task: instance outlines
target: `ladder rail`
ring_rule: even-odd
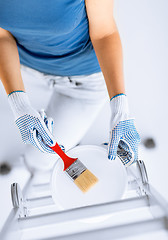
[[[19,229],[18,221],[20,213],[21,214],[22,209],[20,208],[15,206],[14,208],[14,205],[12,197],[12,189],[11,191],[11,200],[13,204],[13,207],[0,233],[0,239],[6,239],[6,235],[8,234],[8,231],[11,227],[11,229],[15,229],[15,230]],[[33,174],[31,174],[26,183],[25,184],[25,185],[22,191],[22,194],[25,195],[29,186],[30,186],[33,178]],[[12,187],[13,183],[11,186]]]

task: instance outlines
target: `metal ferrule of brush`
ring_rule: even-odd
[[[68,167],[65,171],[68,176],[73,180],[75,180],[77,178],[87,169],[79,159],[78,159]]]

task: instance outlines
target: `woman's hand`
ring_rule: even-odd
[[[110,137],[108,147],[108,157],[110,160],[114,160],[116,158],[118,149],[122,149],[127,154],[132,157],[127,158],[126,157],[124,161],[122,161],[124,165],[128,166],[134,162],[138,160],[138,145],[140,142],[140,137],[136,129],[134,119],[129,117],[129,112],[128,107],[127,96],[124,94],[118,94],[111,99],[110,104],[112,113],[111,117],[110,126],[111,131],[110,132]]]
[[[31,144],[41,151],[47,153],[53,153],[55,152],[46,145],[52,146],[54,143],[54,138],[49,129],[48,128],[48,120],[42,112],[38,113],[31,105],[29,101],[28,97],[26,93],[22,91],[15,91],[8,95],[8,100],[14,114],[15,120],[15,122],[20,131],[23,142],[27,144]],[[38,138],[38,143],[37,141]]]

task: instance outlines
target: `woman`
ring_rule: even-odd
[[[134,152],[134,157],[129,161],[125,162],[126,166],[138,159],[138,145],[140,138],[135,127],[134,119],[130,118],[127,99],[125,92],[123,70],[122,48],[120,38],[113,15],[113,0],[72,0],[52,1],[48,2],[43,0],[29,1],[24,2],[20,1],[0,0],[0,76],[8,97],[9,103],[13,111],[16,123],[20,131],[23,141],[32,145],[42,152],[53,153],[49,147],[56,141],[65,146],[66,149],[74,146],[78,143],[88,129],[107,98],[106,87],[108,91],[111,109],[110,136],[108,148],[108,156],[111,160],[116,158],[118,144],[126,150]],[[54,101],[55,107],[51,117],[54,118],[54,130],[53,135],[49,126],[51,122],[44,114],[44,112],[39,112],[30,104],[29,97],[32,93],[27,93],[22,78],[21,69],[29,72],[31,78],[46,79],[54,85],[53,95],[50,100],[46,98],[46,102],[49,102],[47,110],[48,115]],[[39,89],[36,93],[38,99]]]

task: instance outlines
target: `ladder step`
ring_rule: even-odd
[[[31,189],[33,192],[36,191],[43,191],[51,189],[50,188],[50,183],[46,182],[48,183],[38,184],[36,184],[32,185]]]
[[[46,206],[54,204],[54,202],[51,195],[47,195],[49,196],[46,196],[38,198],[28,199],[27,201],[27,205],[29,209],[34,208]]]
[[[63,211],[59,212],[55,212],[47,214],[41,214],[34,216],[29,216],[25,218],[20,218],[19,221],[21,228],[30,228],[34,227],[47,225],[55,223],[60,223],[65,221],[73,221],[82,219],[87,218],[100,217],[98,216],[106,215],[127,210],[145,207],[148,206],[148,200],[147,196],[143,196],[143,197],[121,200],[119,201],[90,206],[79,208],[68,210]]]
[[[112,227],[109,222],[108,225],[106,221],[98,222],[93,223],[86,220],[82,224],[82,221],[68,222],[61,224],[44,226],[39,228],[26,229],[22,231],[22,240],[31,240],[35,239],[46,240],[53,239],[58,240],[56,239],[63,240],[87,240],[85,239],[108,240],[129,237],[147,233],[161,230],[165,229],[165,218],[157,218],[155,219],[151,219],[143,220],[128,222],[123,223],[115,225],[113,221],[112,223],[111,221]]]
[[[27,195],[26,199],[27,197],[27,200],[31,200],[44,197],[51,196],[51,194],[50,190],[45,190],[47,191],[32,192],[28,194],[30,195]]]

